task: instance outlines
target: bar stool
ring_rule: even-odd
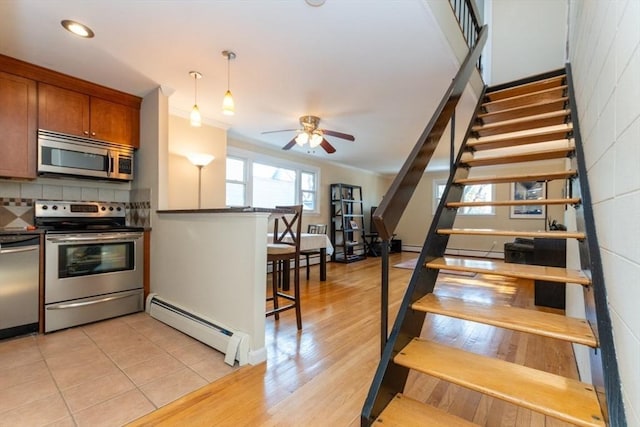
[[[267,317],[272,315],[279,321],[279,313],[286,310],[295,309],[298,330],[302,329],[300,302],[300,241],[303,205],[293,206],[276,206],[276,209],[282,209],[291,212],[283,214],[274,220],[273,243],[267,244],[267,262],[272,263],[272,297],[266,299],[273,301],[273,309],[266,312]],[[294,261],[294,273],[293,294],[284,291],[288,290],[283,285],[289,281],[291,259]],[[292,303],[281,307],[279,302],[280,297]],[[280,222],[284,228],[279,230]]]

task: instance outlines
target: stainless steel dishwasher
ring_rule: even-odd
[[[14,234],[1,234],[0,239],[0,339],[1,339],[38,331],[39,281],[40,237],[36,235]]]

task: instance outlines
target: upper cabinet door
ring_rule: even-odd
[[[38,84],[38,127],[42,129],[50,130],[72,135],[90,137],[90,96],[77,92],[42,83]]]
[[[38,96],[39,128],[79,136],[98,139],[103,141],[131,146],[135,148],[139,148],[139,110],[130,106],[113,102],[78,92],[46,84],[40,82]]]
[[[95,97],[91,97],[91,137],[102,140],[120,144],[132,146],[134,148],[139,148],[139,110],[133,108],[126,105],[116,103]]]
[[[36,128],[37,120],[37,89],[35,81],[6,73],[0,72],[0,176],[18,178],[36,178],[37,138]]]

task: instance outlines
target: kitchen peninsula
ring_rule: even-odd
[[[171,247],[174,255],[169,258],[151,257],[157,265],[153,269],[155,277],[151,277],[151,293],[147,301],[147,310],[153,310],[154,304],[148,304],[154,297],[170,306],[170,316],[190,319],[177,321],[186,325],[184,332],[192,336],[194,328],[223,341],[214,347],[227,354],[226,361],[238,360],[240,364],[257,364],[267,360],[264,335],[265,328],[266,270],[266,247],[269,217],[280,210],[257,208],[227,208],[220,209],[158,210],[153,227],[154,247]]]

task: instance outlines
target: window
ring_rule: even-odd
[[[464,189],[462,199],[463,202],[488,202],[494,200],[494,188],[493,184],[479,184],[475,185],[465,186]],[[474,207],[465,207],[459,208],[457,213],[460,215],[495,215],[495,210],[494,206],[476,206]],[[433,212],[434,214],[444,193],[446,185],[446,181],[442,180],[434,180],[434,189]]]
[[[318,212],[318,196],[317,191],[319,178],[319,171],[312,167],[299,165],[245,151],[234,149],[229,151],[234,153],[227,157],[226,186],[226,205],[231,206],[250,206],[270,208],[280,205],[287,205],[302,204],[305,212]]]
[[[226,164],[226,206],[247,206],[245,194],[246,194],[246,161],[239,158],[227,157]]]
[[[305,210],[314,211],[316,210],[317,191],[316,186],[316,174],[309,172],[301,172],[301,186],[302,202]]]

